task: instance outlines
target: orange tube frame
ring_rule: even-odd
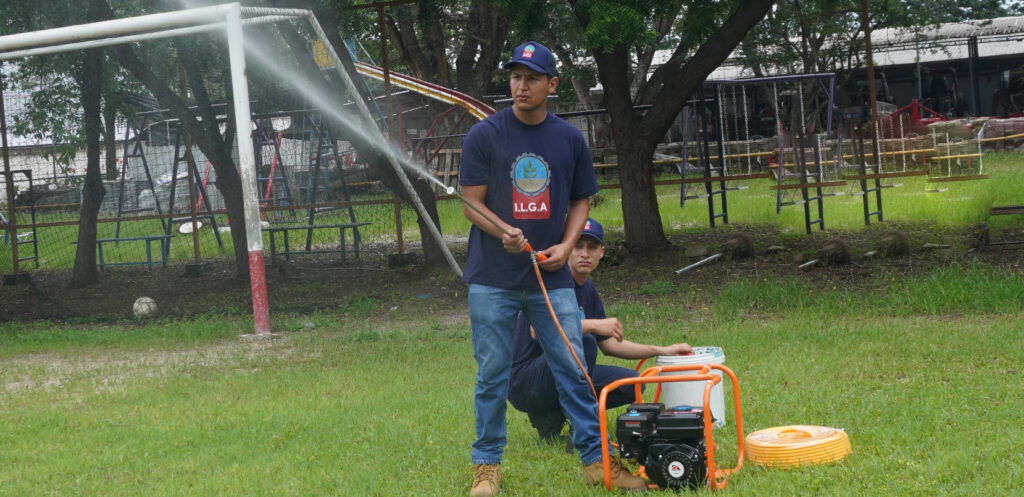
[[[662,383],[685,381],[706,381],[703,394],[704,432],[706,444],[706,460],[710,487],[714,490],[725,489],[729,476],[742,468],[745,455],[745,440],[743,428],[741,400],[739,382],[732,370],[725,366],[716,364],[695,365],[679,365],[657,366],[646,369],[637,377],[619,379],[604,387],[599,396],[598,409],[602,450],[602,460],[604,483],[608,490],[612,490],[609,456],[609,442],[606,411],[606,401],[608,393],[623,385],[634,385],[637,404],[643,402],[641,384],[658,383],[658,388],[655,401],[660,397]],[[732,387],[737,434],[738,454],[737,466],[730,469],[717,467],[714,456],[716,448],[713,438],[713,423],[710,406],[710,397],[713,386],[723,380],[721,376],[709,373],[711,369],[719,370],[729,377]],[[697,371],[695,375],[660,376],[662,372]]]

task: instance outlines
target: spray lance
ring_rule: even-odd
[[[576,353],[558,319],[551,303],[537,261],[544,261],[548,258],[545,254],[534,251],[527,241],[524,251],[529,253],[534,270],[548,309],[553,321],[570,353],[586,380],[594,398],[598,399],[597,392],[585,366]],[[483,211],[456,191],[455,187],[448,186],[444,188],[447,194],[455,196],[471,209],[496,227],[505,235],[511,235],[506,229],[492,217]]]
[[[445,189],[446,194],[453,195],[460,199],[463,203],[500,230],[503,234],[511,236],[509,232],[499,223],[493,218],[484,212],[471,202],[464,198],[461,194],[457,192],[455,187],[448,186]],[[535,267],[537,261],[544,261],[548,259],[545,254],[535,252],[527,241],[524,251],[529,253]],[[542,290],[544,287],[542,281],[541,283]],[[544,293],[546,295],[546,289]]]

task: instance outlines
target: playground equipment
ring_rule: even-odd
[[[776,191],[776,211],[780,212],[783,207],[790,205],[802,205],[804,210],[805,232],[810,234],[814,225],[823,231],[825,224],[823,199],[842,193],[834,189],[846,185],[846,181],[838,176],[847,166],[844,160],[841,127],[836,125],[841,118],[836,101],[836,78],[833,72],[807,75],[763,78],[771,82],[772,94],[772,106],[778,131],[778,154],[779,160],[776,170],[776,184],[770,188]],[[790,90],[790,95],[795,97],[795,103],[791,97],[788,108],[784,108],[777,85],[784,82],[795,82],[795,90]],[[815,109],[823,107],[825,112],[807,112],[805,101]],[[789,120],[789,154],[786,149],[786,120]],[[831,145],[834,158],[827,159],[826,143]],[[787,192],[793,194],[799,191],[799,197],[786,197]],[[820,127],[824,119],[824,133],[815,132]],[[808,116],[813,121],[808,124]],[[808,150],[812,154],[808,160]]]
[[[931,135],[935,152],[929,159],[934,165],[931,176],[926,181],[931,184],[988,179],[988,175],[984,174],[981,142],[972,128],[964,126],[960,120],[935,123],[928,126],[933,129]],[[958,126],[965,129],[967,136],[957,136]],[[948,189],[936,187],[925,191],[932,192],[940,192]]]
[[[645,370],[637,377],[619,379],[603,388],[598,399],[598,413],[602,444],[602,461],[604,482],[607,489],[612,490],[610,471],[608,425],[606,410],[607,394],[623,385],[635,385],[635,402],[616,420],[616,436],[621,457],[637,460],[644,468],[644,472],[662,489],[698,488],[706,486],[714,490],[724,489],[731,475],[742,468],[745,452],[742,411],[739,382],[732,370],[722,364],[654,366]],[[719,468],[715,455],[719,445],[714,441],[711,398],[713,388],[722,382],[723,375],[731,381],[735,423],[737,434],[738,458],[735,468]],[[649,383],[661,384],[688,381],[704,382],[701,406],[667,406],[659,403],[660,389],[652,403],[643,403],[641,385]],[[692,372],[685,375],[663,375],[674,372]],[[722,374],[712,374],[712,369]]]
[[[835,96],[835,75],[831,73],[771,77],[729,81],[708,81],[681,112],[682,145],[679,171],[681,176],[680,203],[682,208],[688,199],[708,199],[709,224],[714,227],[717,219],[729,223],[727,192],[746,188],[746,181],[774,177],[776,183],[770,188],[776,191],[776,212],[789,205],[804,205],[806,230],[809,234],[815,224],[824,229],[823,199],[844,193],[833,189],[847,184],[839,176],[839,171],[844,167],[840,127],[834,126],[838,109]],[[704,184],[704,191],[699,193],[687,192],[690,184]],[[774,134],[774,140],[758,133]],[[809,112],[804,103],[813,103]],[[780,93],[780,84],[784,87],[785,94]]]
[[[699,88],[695,97],[682,111],[682,135],[681,158],[677,160],[681,177],[680,194],[680,206],[684,207],[687,199],[707,199],[710,226],[714,228],[717,218],[725,224],[729,223],[727,192],[746,188],[732,183],[768,177],[768,173],[762,171],[757,160],[770,156],[770,152],[755,149],[749,129],[748,100],[745,87],[741,85],[738,94],[734,85],[730,87],[731,92],[726,92],[724,87],[735,82],[721,81],[709,81]],[[703,184],[705,193],[689,193],[687,187],[692,184]],[[718,196],[721,212],[716,212],[715,196]],[[706,97],[704,91],[712,91],[712,97]],[[695,155],[691,160],[690,151]]]
[[[16,259],[13,267],[17,268],[19,262],[33,261],[37,269],[39,268],[38,235],[36,227],[36,203],[31,193],[34,187],[32,171],[28,169],[18,169],[20,170],[3,171],[5,183],[14,185],[14,176],[20,175],[25,177],[30,199],[29,206],[30,218],[32,227],[30,231],[19,232],[16,228],[11,227],[11,221],[0,211],[0,226],[3,230],[3,243],[11,246],[12,256]],[[23,255],[20,251],[22,246],[31,246],[32,255]],[[10,206],[13,218],[16,205]]]
[[[462,108],[479,120],[486,118],[495,112],[493,108],[482,102],[466,94],[447,88],[392,71],[389,75],[390,82],[395,85],[415,92],[435,100],[457,106]],[[355,63],[356,69],[362,76],[384,81],[384,69],[373,65],[364,63]]]
[[[861,152],[859,158],[864,170],[858,174],[845,176],[846,180],[861,180],[865,206],[868,202],[867,195],[879,188],[899,187],[901,183],[882,184],[879,180],[928,175],[926,183],[933,186],[925,190],[930,193],[944,192],[949,189],[939,185],[954,182],[988,179],[983,170],[982,143],[1011,139],[1015,137],[996,136],[986,140],[983,131],[987,118],[961,119],[950,119],[912,99],[910,103],[868,125],[863,124],[854,132],[861,137],[870,133],[872,152]],[[875,180],[874,187],[868,187],[865,180]],[[879,208],[877,216],[882,220],[882,215]],[[866,216],[866,223],[870,224],[870,216]]]
[[[210,166],[208,162],[206,173],[200,176],[193,151],[187,150],[184,129],[177,123],[152,118],[161,111],[138,113],[142,123],[131,136],[132,128],[125,129],[124,150],[118,184],[116,223],[114,237],[97,239],[98,250],[102,255],[104,243],[118,245],[123,241],[143,241],[146,247],[146,261],[108,262],[101,257],[100,266],[144,264],[151,268],[153,261],[151,245],[158,241],[160,245],[160,262],[165,264],[170,255],[170,243],[175,230],[175,223],[187,220],[191,221],[193,217],[174,217],[178,206],[179,180],[185,179],[185,188],[191,189],[189,196],[199,199],[194,206],[186,201],[188,212],[195,215],[197,226],[202,222],[210,224],[219,247],[223,249],[223,242],[206,187]],[[160,227],[160,234],[149,233],[138,236],[122,236],[122,226],[126,215],[155,211]],[[157,161],[167,171],[166,166],[170,162],[170,171],[155,178],[149,159],[164,152],[170,152],[170,161]],[[152,145],[158,131],[163,131],[166,138],[164,145],[145,147],[144,141]],[[167,189],[166,204],[161,201]],[[144,176],[144,181],[135,180],[140,176]],[[201,206],[206,206],[204,211],[199,210]]]
[[[124,215],[156,210],[162,231],[166,231],[166,224],[162,216],[163,212],[156,190],[152,172],[143,147],[142,134],[143,130],[150,131],[153,124],[149,122],[148,114],[142,114],[143,122],[135,132],[133,141],[130,134],[132,130],[131,127],[125,127],[125,133],[117,201],[115,238],[120,238],[122,221],[121,220]],[[133,180],[140,164],[145,177],[145,181],[153,201],[153,207],[145,206],[139,208],[136,198],[126,199],[126,195],[129,177]],[[127,200],[131,206],[125,206]],[[134,188],[130,191],[134,192]]]
[[[261,213],[261,219],[266,220],[266,210],[273,202],[279,207],[295,205],[292,199],[292,189],[289,184],[289,175],[285,173],[285,165],[281,151],[281,146],[284,134],[292,126],[292,117],[288,115],[260,119],[256,121],[257,128],[254,132],[256,162],[261,171],[257,179],[262,195],[260,199],[260,205],[265,208]],[[271,156],[269,167],[266,166],[264,154],[269,152]],[[295,217],[295,210],[290,208],[291,217]],[[274,195],[275,187],[278,194]],[[270,125],[268,130],[268,120]]]
[[[987,119],[952,120],[914,101],[875,121],[845,121],[837,105],[835,74],[824,73],[706,82],[681,113],[681,158],[671,160],[678,163],[681,177],[680,204],[684,208],[686,200],[707,199],[710,225],[729,222],[726,192],[744,188],[730,184],[761,177],[756,165],[764,160],[775,183],[770,188],[776,192],[776,213],[786,206],[803,205],[805,232],[810,233],[815,225],[824,230],[824,198],[846,194],[850,180],[860,187],[854,194],[861,196],[866,226],[874,220],[883,221],[882,190],[901,186],[900,178],[927,176],[928,185],[985,179],[981,149],[983,143],[1024,139],[1024,133],[995,132],[988,138],[976,132]],[[765,147],[765,141],[757,133],[774,134],[774,151]],[[688,191],[688,185],[704,184],[703,192]],[[931,188],[931,192],[944,191],[948,188]]]
[[[713,261],[723,256],[727,256],[731,259],[738,259],[751,257],[754,253],[754,248],[753,237],[744,232],[737,232],[729,235],[718,253],[714,254],[675,271],[677,275]]]

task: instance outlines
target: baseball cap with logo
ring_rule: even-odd
[[[581,237],[586,236],[592,237],[601,244],[604,245],[603,239],[604,231],[600,223],[591,218],[588,218],[584,226]]]
[[[530,41],[516,47],[513,53],[513,58],[502,66],[505,70],[516,64],[522,64],[537,72],[545,74],[551,77],[557,76],[556,62],[554,57],[548,48],[536,42]]]

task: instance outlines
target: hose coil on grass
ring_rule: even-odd
[[[752,433],[746,437],[746,449],[747,459],[753,463],[771,467],[787,468],[838,461],[851,452],[851,446],[847,435],[844,430],[820,426],[802,425],[793,425],[769,428]]]

